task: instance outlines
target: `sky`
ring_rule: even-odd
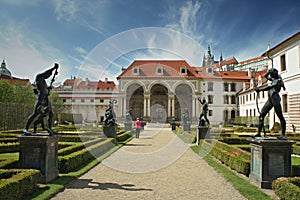
[[[224,59],[235,57],[238,61],[242,61],[259,56],[266,51],[268,46],[273,47],[300,30],[300,1],[296,0],[176,0],[59,0],[0,0],[0,19],[1,23],[0,40],[0,60],[5,59],[8,68],[15,77],[28,78],[33,82],[36,74],[50,68],[56,63],[60,65],[57,85],[67,79],[75,76],[83,79],[100,80],[108,79],[117,82],[116,78],[121,72],[122,67],[127,67],[136,59],[185,59],[192,66],[201,66],[204,53],[209,45],[217,61],[222,53]]]

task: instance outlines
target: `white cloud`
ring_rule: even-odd
[[[60,73],[59,79],[62,80],[67,76],[65,76],[70,70],[69,66],[69,61],[62,59],[66,56],[59,50],[51,46],[48,42],[36,35],[27,32],[23,24],[10,23],[2,28],[0,40],[0,55],[5,59],[8,68],[11,72],[13,76],[21,78],[29,78],[31,82],[33,82],[36,74],[45,70],[53,66],[55,62],[57,62],[64,66],[59,69]]]
[[[75,16],[79,9],[79,5],[75,2],[77,1],[69,0],[54,0],[55,9],[55,13],[58,21],[63,19],[63,20],[67,21],[71,21],[75,19]]]

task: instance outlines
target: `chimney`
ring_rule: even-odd
[[[87,86],[89,81],[88,78],[86,78],[85,83],[86,87]]]
[[[105,78],[105,83],[109,82],[108,81],[108,78]]]
[[[251,71],[251,67],[249,67],[247,73],[248,71],[248,77],[251,78],[252,78],[251,73],[252,69]]]

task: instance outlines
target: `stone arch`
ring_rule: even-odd
[[[175,91],[175,110],[174,108],[175,114],[174,112],[176,121],[177,120],[181,120],[182,114],[183,114],[183,110],[187,108],[189,112],[189,118],[191,119],[193,111],[192,110],[192,106],[193,98],[192,100],[193,92],[193,91],[189,84],[183,83],[178,85],[177,86],[174,91]]]
[[[149,91],[151,92],[153,86],[157,85],[161,85],[165,87],[166,89],[167,87],[168,92],[167,90],[168,94],[171,90],[171,88],[168,82],[166,81],[157,80],[150,82],[147,88],[148,89],[144,91]]]
[[[194,94],[196,89],[195,87],[196,86],[191,83],[192,82],[187,81],[179,80],[181,81],[176,81],[176,83],[172,85],[172,86],[171,90],[174,91],[175,91],[178,86],[184,84],[189,86],[192,92],[192,94]]]
[[[146,92],[146,85],[144,84],[145,83],[139,80],[135,80],[133,81],[129,81],[125,83],[123,87],[122,87],[120,92],[125,92],[127,93],[129,87],[131,87],[133,85],[138,85],[142,87],[144,92],[145,90]]]
[[[158,122],[163,123],[167,121],[168,101],[168,89],[166,86],[159,83],[157,84],[152,85],[150,92],[150,110],[151,122]]]
[[[143,116],[144,108],[144,87],[139,84],[135,83],[128,86],[126,92],[126,98],[127,102],[125,103],[129,106],[125,106],[128,107],[126,108],[131,110],[131,115],[132,119],[136,119],[138,116],[139,118]]]

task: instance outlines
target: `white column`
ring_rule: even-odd
[[[122,104],[123,113],[122,111],[123,114],[122,115],[123,117],[126,116],[126,106],[127,108],[126,101],[126,97],[122,99],[122,102],[123,106]]]
[[[150,114],[150,95],[148,99],[147,97],[147,108],[148,106],[147,111],[147,116],[150,116],[151,112]]]
[[[196,114],[195,107],[195,97],[193,97],[192,102],[192,117],[195,117],[195,112]]]
[[[143,107],[144,112],[144,116],[147,116],[147,100],[144,96],[144,107],[143,105],[144,109]]]
[[[172,116],[175,116],[175,98],[173,98],[171,99],[172,103]]]
[[[171,100],[169,95],[168,98],[168,116],[171,116]]]

